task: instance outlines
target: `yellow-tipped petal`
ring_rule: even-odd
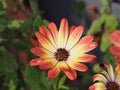
[[[45,37],[53,44],[56,49],[57,47],[55,41],[49,30],[45,27],[44,26],[40,26],[39,29],[39,30],[44,36]]]
[[[93,84],[93,85],[89,87],[89,90],[107,90],[104,84],[105,83],[97,83]]]
[[[49,29],[55,41],[56,42],[57,42],[58,30],[56,26],[52,21],[48,26]]]
[[[69,30],[68,32],[68,23],[66,19],[65,18],[61,20],[60,28],[58,33],[57,44],[58,48],[64,48],[67,42]]]
[[[101,74],[97,74],[93,76],[93,82],[98,81],[105,83],[107,82],[107,79]]]
[[[43,58],[54,58],[54,53],[51,52],[42,47],[35,47],[31,49],[31,52],[34,54]]]
[[[66,47],[67,51],[68,50],[72,48],[79,40],[83,32],[83,28],[85,28],[83,26],[79,26],[70,34]]]
[[[38,39],[43,47],[52,52],[55,52],[56,50],[52,43],[42,34],[40,32],[36,32],[35,34]]]

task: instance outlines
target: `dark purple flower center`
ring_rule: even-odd
[[[111,82],[107,83],[106,88],[107,86],[107,90],[119,90],[119,85],[115,82]]]
[[[55,56],[56,60],[61,61],[66,61],[68,59],[69,53],[66,49],[62,48],[64,49],[60,48],[60,50],[59,48],[55,54]]]

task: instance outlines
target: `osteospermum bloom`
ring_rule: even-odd
[[[115,46],[111,46],[109,50],[110,50],[111,53],[115,55],[114,57],[117,62],[120,62],[120,31],[116,30],[114,30],[109,36],[109,38],[114,45]]]
[[[115,69],[115,71],[114,71],[112,66],[110,65],[112,64],[107,63],[103,63],[102,66],[103,72],[102,70],[101,74],[97,74],[93,76],[93,80],[94,84],[88,88],[90,89],[88,90],[120,90],[120,64],[117,65]],[[106,70],[103,69],[104,66],[108,69]]]
[[[77,78],[76,70],[84,72],[88,69],[86,65],[82,64],[86,62],[91,62],[95,61],[96,57],[93,55],[87,54],[85,53],[93,49],[97,46],[97,44],[96,42],[92,42],[94,38],[92,35],[88,35],[80,39],[81,36],[83,32],[83,26],[77,26],[79,27],[73,26],[69,29],[68,27],[68,23],[66,19],[65,18],[61,20],[59,31],[58,30],[55,24],[52,21],[48,26],[48,28],[44,27],[45,26],[40,26],[39,31],[38,30],[35,34],[40,44],[39,45],[35,45],[35,47],[31,49],[31,52],[36,55],[40,57],[35,59],[34,59],[30,61],[30,65],[33,66],[39,66],[39,68],[43,70],[47,70],[48,72],[48,77],[51,79],[56,77],[60,72],[60,71],[64,72],[69,79],[73,80]],[[34,43],[36,43],[35,41]]]

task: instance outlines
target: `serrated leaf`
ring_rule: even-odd
[[[49,81],[47,77],[45,76],[45,72],[39,70],[35,67],[30,67],[28,64],[25,71],[26,76],[25,79],[25,81],[30,85],[31,89],[32,90],[50,90],[48,89],[49,87]]]

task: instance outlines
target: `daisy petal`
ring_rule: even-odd
[[[53,37],[47,28],[43,26],[40,26],[39,30],[49,41],[50,39],[50,41],[54,46],[55,48],[56,46],[56,44],[53,38]]]
[[[66,18],[62,19],[60,26],[60,29],[59,30],[57,42],[59,42],[57,44],[58,48],[64,48],[66,44],[68,37],[68,31],[69,33],[68,28],[68,23],[66,19],[64,19]]]
[[[83,32],[83,28],[85,28],[83,26],[79,26],[70,34],[66,47],[67,50],[71,49],[76,43],[77,43],[81,36]]]
[[[77,77],[76,71],[71,69],[67,69],[69,70],[65,70],[64,72],[69,79],[71,80],[75,80]]]
[[[97,47],[98,43],[96,42],[91,42],[87,43],[83,45],[83,50],[82,48],[83,52],[87,52],[92,50]]]
[[[54,68],[49,70],[48,73],[48,78],[52,79],[59,75],[60,71],[58,68],[54,67]]]
[[[84,54],[79,57],[79,62],[92,62],[96,61],[96,57],[97,56],[88,54]]]
[[[103,64],[106,66],[106,67],[109,74],[112,81],[114,81],[115,76],[114,78],[114,76],[113,69],[111,65],[112,64],[106,63]]]
[[[56,42],[57,42],[58,30],[56,26],[52,21],[48,26],[49,29],[55,41]]]
[[[55,52],[56,50],[49,40],[42,34],[40,32],[36,32],[35,34],[38,39],[43,47],[52,52]]]
[[[30,66],[35,66],[40,65],[42,59],[41,58],[38,58],[31,60],[29,63]]]
[[[69,66],[72,67],[74,69],[79,71],[84,72],[88,70],[88,67],[85,65],[81,63],[72,63],[74,64]]]
[[[107,79],[101,74],[97,74],[93,76],[93,82],[98,81],[106,83],[107,81]]]
[[[74,25],[70,27],[70,33],[68,34],[70,34],[75,30],[76,26],[75,27]]]
[[[119,63],[120,63],[120,55],[116,55],[115,57],[114,55],[114,59]]]
[[[36,55],[44,58],[53,58],[54,56],[54,54],[47,50],[42,47],[35,47],[31,49],[31,52]]]
[[[116,55],[120,55],[120,47],[116,46],[111,46],[109,50],[112,54]]]
[[[30,38],[32,39],[30,39],[32,44],[37,47],[41,46],[39,42],[38,44],[38,41],[34,39]]]
[[[84,36],[83,39],[82,37],[79,43],[80,44],[84,44],[90,42],[92,42],[94,40],[94,36],[92,35],[86,35],[88,36]]]
[[[120,46],[120,38],[119,40],[120,36],[120,31],[116,30],[114,30],[109,36],[109,38],[114,45],[119,46]]]
[[[89,87],[89,90],[107,90],[104,84],[102,83],[97,83],[93,84],[93,85]]]
[[[97,43],[95,42],[88,42],[90,43],[82,44],[78,44],[70,50],[70,54],[73,55],[70,57],[78,57],[82,54],[91,50],[97,47]]]
[[[54,65],[58,62],[53,62],[56,60],[52,61],[52,59],[50,60],[46,60],[40,63],[39,67],[41,70],[45,70],[50,68],[54,66],[56,66]]]
[[[118,72],[120,75],[120,64],[119,62],[115,68],[115,72],[117,76]]]

